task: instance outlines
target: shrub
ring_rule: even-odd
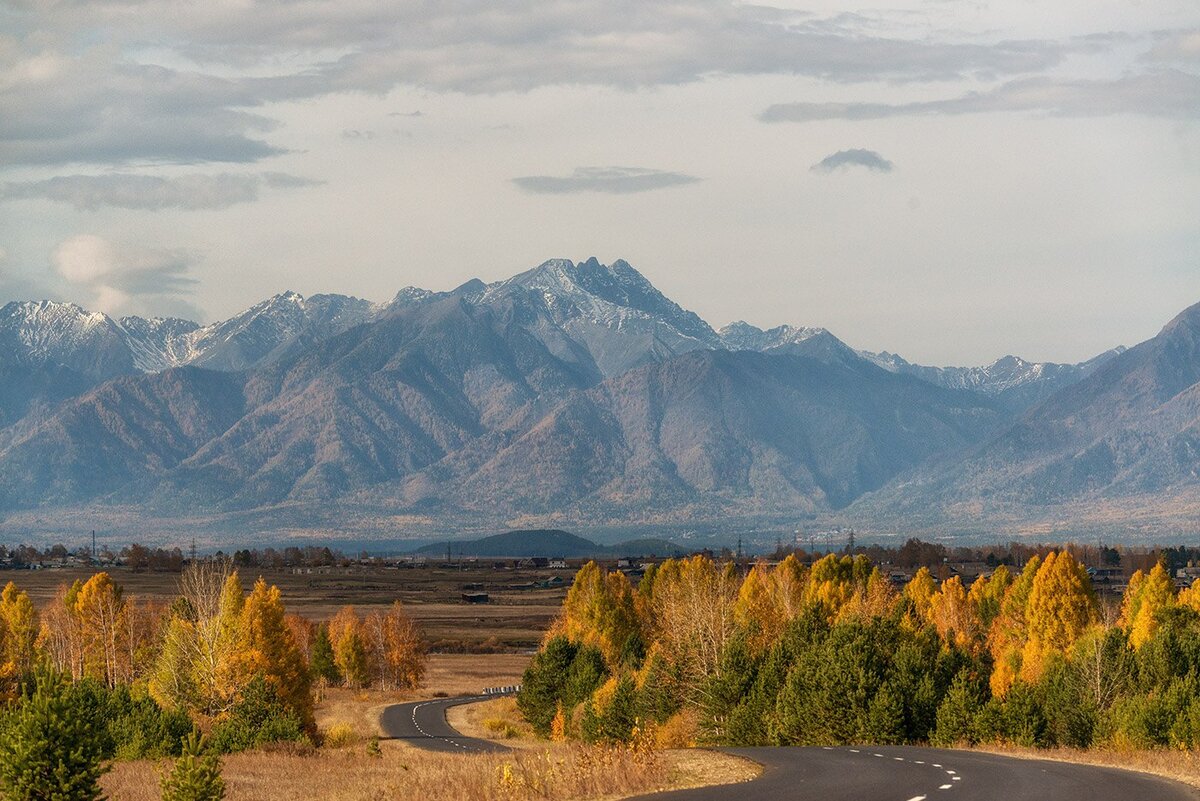
[[[34,801],[38,799],[54,799],[58,801],[95,801],[102,798],[97,780],[107,768],[102,766],[103,750],[100,735],[85,710],[73,702],[71,688],[56,674],[45,673],[38,676],[32,692],[14,705],[0,722],[0,792],[9,801]]]
[[[241,696],[227,717],[215,726],[211,735],[210,747],[217,753],[233,753],[277,742],[310,743],[300,719],[296,712],[284,706],[262,677],[257,675],[244,689]]]
[[[339,748],[351,745],[359,738],[351,725],[347,723],[337,723],[330,727],[325,733],[323,743],[325,747],[332,748]]]
[[[960,744],[974,744],[979,736],[975,724],[976,712],[984,706],[985,691],[982,683],[967,672],[963,671],[956,677],[938,709],[935,728],[930,741],[937,746],[948,747]]]
[[[219,801],[224,797],[225,787],[221,774],[221,764],[218,757],[211,753],[205,754],[206,743],[196,731],[182,741],[181,755],[176,761],[171,772],[162,778],[161,787],[163,801]]]
[[[559,636],[550,639],[533,659],[524,674],[521,691],[518,696],[518,708],[539,736],[549,737],[555,715],[560,705],[569,710],[590,696],[603,679],[606,671],[602,654],[597,649],[572,643],[567,638]]]

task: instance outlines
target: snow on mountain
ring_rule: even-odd
[[[11,302],[0,308],[0,364],[31,366],[59,364],[94,378],[106,378],[135,370],[134,359],[119,325],[103,313],[89,312],[74,304],[44,301]]]
[[[380,304],[342,295],[321,294],[306,298],[292,291],[276,295],[231,318],[204,326],[178,319],[127,317],[118,321],[72,304],[47,301],[9,304],[0,309],[0,365],[62,364],[99,380],[130,372],[153,372],[188,364],[223,370],[242,370],[278,358],[290,349],[321,341],[364,323],[453,296],[471,305],[491,308],[527,330],[560,359],[584,367],[599,378],[611,378],[639,365],[655,363],[698,349],[782,351],[825,359],[854,359],[856,355],[891,372],[912,375],[942,387],[972,391],[995,397],[1014,409],[1025,408],[1085,376],[1119,352],[1120,348],[1078,365],[1030,362],[1010,355],[983,367],[931,367],[914,364],[891,352],[852,351],[823,328],[782,325],[765,330],[740,320],[715,332],[702,318],[671,300],[623,259],[606,266],[593,257],[580,263],[555,258],[509,279],[486,284],[476,278],[447,293],[412,287],[401,289],[390,303]]]
[[[194,333],[201,328],[196,322],[174,318],[143,318],[134,316],[121,318],[118,323],[131,350],[135,368],[143,372],[154,372],[188,363],[192,354],[192,341]]]
[[[321,341],[372,319],[381,308],[371,302],[349,296],[322,294],[307,298],[290,291],[274,296],[227,320],[198,329],[190,335],[186,358],[181,362],[215,369],[238,370],[257,365],[305,335]]]
[[[574,361],[576,348],[584,348],[604,378],[618,375],[633,367],[656,362],[696,349],[721,347],[719,337],[700,317],[667,298],[627,262],[619,260],[606,267],[593,258],[577,264],[563,259],[550,260],[533,269],[506,280],[487,285],[479,295],[469,294],[467,299],[480,305],[532,304],[542,316],[528,322],[526,327],[556,355]]]
[[[943,387],[969,390],[997,397],[1008,397],[1021,404],[1028,405],[1050,395],[1056,390],[1082,379],[1113,357],[1123,352],[1126,348],[1118,347],[1080,364],[1067,364],[1048,362],[1030,362],[1017,356],[1007,355],[985,366],[973,367],[931,367],[911,363],[896,354],[887,352],[877,353],[859,351],[862,357],[892,372],[912,375]]]
[[[736,321],[720,329],[717,333],[724,347],[731,350],[742,350],[765,351],[789,345],[798,344],[821,334],[827,333],[826,329],[817,327],[797,327],[789,325],[782,325],[766,330],[757,327],[744,321]]]
[[[175,318],[124,317],[117,321],[102,313],[87,311],[74,304],[49,301],[8,303],[0,311],[0,364],[25,365],[63,365],[102,380],[126,373],[153,372],[189,364],[224,370],[247,369],[305,337],[320,341],[374,318],[381,307],[361,299],[339,295],[315,295],[308,299],[290,291],[266,300],[232,318],[206,326]]]

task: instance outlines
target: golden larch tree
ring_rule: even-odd
[[[353,688],[368,686],[375,669],[371,663],[371,654],[362,627],[362,623],[353,606],[344,606],[329,622],[328,631],[334,655],[335,664],[346,685]]]
[[[27,675],[33,667],[36,659],[36,644],[39,623],[37,613],[27,593],[18,589],[13,582],[8,582],[0,594],[0,664],[0,673],[6,674],[12,679]]]
[[[975,648],[978,644],[980,625],[968,600],[968,595],[958,575],[945,580],[931,599],[930,608],[930,619],[940,636],[945,640],[963,648]]]
[[[999,613],[993,622],[988,634],[988,647],[993,657],[994,665],[990,680],[992,693],[1000,698],[1006,694],[1020,673],[1023,650],[1027,639],[1027,614],[1029,599],[1034,581],[1042,563],[1040,557],[1034,556],[1026,564],[1020,576],[1010,584],[1002,600]]]
[[[283,704],[295,712],[307,728],[313,728],[313,703],[311,684],[306,665],[285,620],[286,613],[278,587],[268,584],[260,577],[245,601],[241,615],[239,649],[234,661],[239,679],[238,686],[244,686],[254,677],[261,676],[272,689]]]
[[[1136,649],[1140,649],[1153,635],[1157,629],[1159,614],[1176,603],[1174,586],[1169,574],[1163,565],[1159,562],[1147,575],[1138,570],[1131,579],[1123,600],[1120,624],[1128,633],[1130,644]]]
[[[1028,632],[1022,656],[1021,677],[1030,682],[1037,681],[1042,674],[1047,658],[1055,654],[1064,655],[1096,619],[1098,610],[1096,598],[1084,566],[1065,550],[1048,554],[1038,571],[1030,591],[1027,614]]]

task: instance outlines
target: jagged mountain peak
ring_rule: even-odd
[[[637,270],[624,260],[616,260],[610,265],[602,264],[595,256],[579,263],[566,259],[550,259],[536,267],[506,280],[489,285],[485,299],[503,294],[519,287],[540,294],[548,308],[559,317],[579,313],[609,325],[620,321],[626,310],[663,321],[684,336],[711,347],[719,345],[719,340],[712,328],[697,315],[668,298]]]

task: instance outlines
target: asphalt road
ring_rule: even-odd
[[[386,708],[381,716],[381,728],[386,738],[405,740],[411,744],[429,750],[447,752],[486,752],[509,751],[507,747],[491,741],[462,736],[447,723],[446,710],[450,707],[495,698],[495,694],[441,699],[394,705]]]
[[[898,746],[892,747],[783,748],[720,749],[726,752],[747,757],[765,766],[761,778],[751,783],[677,791],[643,797],[660,801],[906,801],[1196,801],[1200,795],[1184,785],[1136,773],[1113,769],[1037,760],[1018,759],[974,752]]]
[[[1179,783],[1129,771],[1049,761],[1020,759],[976,752],[900,746],[718,749],[763,764],[764,772],[755,782],[661,793],[642,798],[667,801],[1200,801],[1200,792]],[[488,699],[496,696],[472,696],[399,704],[386,708],[380,721],[385,735],[430,750],[446,752],[482,752],[510,750],[499,743],[461,736],[446,720],[447,707]]]

